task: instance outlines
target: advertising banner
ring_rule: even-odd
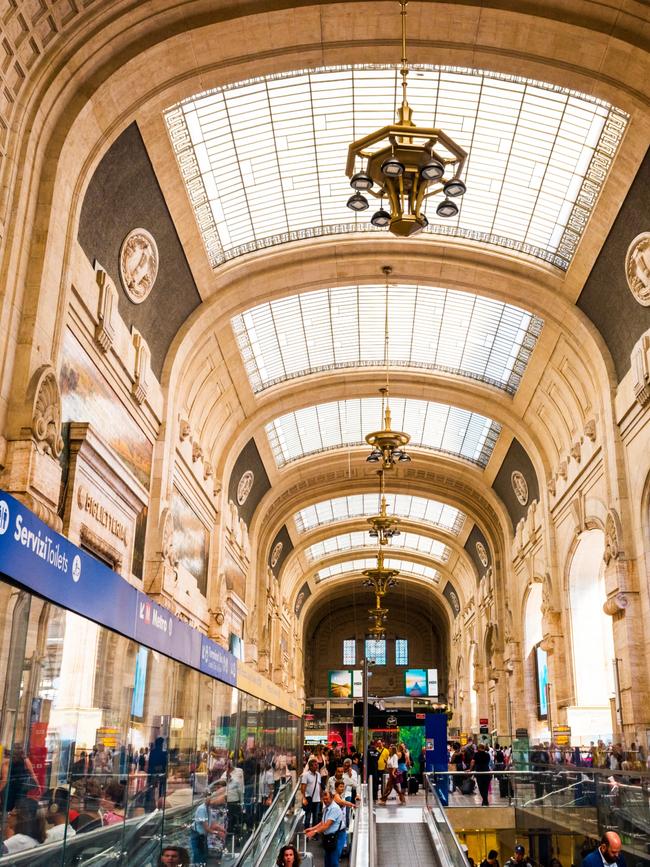
[[[329,696],[337,698],[347,698],[352,697],[352,672],[348,670],[329,671]]]

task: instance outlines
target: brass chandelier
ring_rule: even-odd
[[[407,81],[409,70],[406,54],[406,20],[408,0],[399,0],[401,8],[402,53],[400,74],[402,78],[402,102],[395,122],[365,136],[349,145],[346,173],[355,192],[346,203],[352,211],[359,212],[368,209],[369,203],[364,193],[381,200],[380,209],[373,214],[370,222],[377,227],[388,227],[392,235],[408,237],[422,231],[429,223],[423,209],[427,199],[439,193],[444,193],[444,198],[436,207],[438,217],[449,218],[456,216],[460,210],[455,200],[466,192],[466,186],[461,177],[468,154],[439,128],[416,126],[412,119],[412,111],[407,98]],[[384,209],[384,198],[387,203],[389,210]]]

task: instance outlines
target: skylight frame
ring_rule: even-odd
[[[319,527],[371,516],[377,514],[379,509],[379,498],[376,492],[349,495],[322,501],[303,508],[292,516],[298,533],[303,534]],[[455,507],[432,499],[408,494],[386,493],[387,513],[408,520],[418,521],[458,536],[462,529],[466,520],[466,515]],[[439,516],[437,521],[432,517],[436,512]]]
[[[376,568],[376,558],[353,557],[352,559],[324,567],[315,574],[315,582],[319,583],[334,577],[358,572],[359,574],[366,569]],[[441,573],[433,567],[412,561],[393,557],[389,557],[384,560],[386,568],[394,569],[407,576],[421,578],[439,584],[441,579]]]
[[[351,550],[366,549],[377,549],[377,542],[369,534],[368,530],[356,530],[348,533],[338,534],[312,544],[305,551],[305,555],[310,561],[314,562],[325,557]],[[442,564],[448,562],[451,552],[450,547],[440,540],[411,531],[406,531],[391,540],[390,551],[404,551],[429,557]]]
[[[253,392],[258,394],[279,383],[319,372],[384,364],[384,286],[377,284],[323,288],[263,302],[233,317],[231,324]],[[478,380],[512,394],[516,393],[543,326],[541,318],[517,306],[461,290],[411,284],[391,285],[391,298],[399,297],[400,303],[392,306],[389,321],[389,360],[392,367],[418,368],[448,373]]]
[[[377,232],[365,215],[359,217],[344,209],[349,190],[343,170],[348,143],[354,138],[393,120],[398,84],[397,64],[362,64],[303,69],[248,79],[200,93],[164,111],[168,132],[212,267],[241,255],[286,242],[348,232]],[[563,270],[567,270],[622,140],[630,115],[598,98],[551,84],[486,70],[416,64],[411,66],[409,96],[418,124],[437,124],[470,151],[466,176],[469,190],[457,219],[438,224],[432,211],[428,233],[488,243],[541,259]],[[477,219],[504,188],[482,173],[488,157],[519,170],[518,176],[529,182],[516,187],[508,175],[506,193],[513,205],[482,223]],[[513,216],[527,197],[530,205],[523,238],[512,236]],[[212,136],[219,124],[238,140],[217,152]],[[244,192],[240,179],[260,182],[276,211],[254,194],[252,184]],[[235,173],[228,169],[215,181],[215,174],[233,153],[239,156]],[[309,199],[308,208],[322,218],[320,224],[295,208],[300,199]],[[292,183],[279,183],[283,168],[301,165],[301,174],[287,175]],[[273,141],[260,158],[255,146],[265,134]],[[582,149],[568,166],[565,160],[582,138]],[[223,210],[227,192],[234,197],[228,217]],[[538,208],[539,191],[549,189],[546,205]],[[547,148],[555,162],[541,163],[538,158]],[[212,105],[212,114],[201,132],[199,114],[207,115]],[[482,146],[483,135],[497,145],[493,150]],[[525,95],[518,108],[513,93],[519,90]],[[564,188],[562,198],[554,198],[560,180]],[[477,191],[489,181],[483,200]],[[292,103],[278,97],[284,88]],[[463,212],[476,215],[463,224]],[[591,122],[598,116],[597,130]]]
[[[337,449],[366,445],[364,439],[366,432],[381,429],[383,422],[381,411],[381,399],[376,396],[329,402],[308,407],[284,414],[266,424],[265,429],[278,469],[307,456]],[[457,407],[419,399],[390,397],[393,430],[406,430],[411,436],[409,448],[421,448],[463,459],[482,468],[486,467],[502,427],[496,421]],[[435,433],[437,443],[426,438]]]

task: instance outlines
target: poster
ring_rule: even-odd
[[[405,695],[408,697],[416,697],[427,696],[427,671],[424,669],[409,669],[405,671]]]
[[[336,698],[348,698],[352,696],[352,672],[348,670],[329,671],[329,696]]]

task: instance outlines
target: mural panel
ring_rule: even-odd
[[[205,596],[207,588],[208,556],[208,530],[192,509],[190,505],[177,488],[174,488],[172,499],[172,512],[174,529],[173,538],[174,549],[179,560],[179,564],[185,567],[195,578],[200,592]]]
[[[68,330],[65,335],[63,347],[63,358],[60,376],[63,422],[75,421],[89,423],[145,488],[149,491],[153,446],[111,388],[74,335]]]

